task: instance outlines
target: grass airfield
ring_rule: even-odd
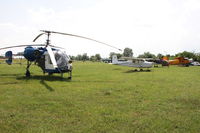
[[[0,132],[3,133],[55,133],[53,132],[62,133],[170,133],[200,133],[200,67],[180,67],[174,66],[159,68],[152,68],[150,72],[132,72],[133,68],[121,66],[111,65],[103,63],[85,62],[73,62],[73,77],[72,81],[66,79],[69,74],[65,74],[63,80],[58,73],[52,76],[44,75],[39,67],[32,65],[30,69],[32,77],[28,79],[24,77],[26,65],[21,65],[17,64],[9,66],[5,64],[0,64]]]

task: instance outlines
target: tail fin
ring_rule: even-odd
[[[165,56],[161,59],[167,61],[169,60],[169,57]]]
[[[112,58],[112,64],[117,64],[118,62],[117,55],[113,55]]]
[[[9,65],[13,64],[12,63],[12,51],[7,51],[5,54],[6,59],[7,57],[6,63]]]

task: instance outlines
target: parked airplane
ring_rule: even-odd
[[[175,59],[171,60],[170,61],[168,57],[163,57],[163,60],[168,62],[169,65],[177,65],[189,67],[190,63],[189,59],[182,57],[176,57]]]
[[[130,67],[139,68],[139,71],[143,71],[143,68],[147,68],[147,71],[151,71],[148,69],[151,68],[154,64],[153,62],[149,62],[144,59],[136,58],[128,58],[130,57],[126,58],[127,57],[123,58],[127,60],[128,61],[118,61],[117,57],[118,56],[114,55],[112,57],[112,64],[117,65],[127,66]],[[137,71],[137,69],[134,70]]]
[[[200,63],[196,61],[195,61],[190,64],[193,66],[200,66]]]

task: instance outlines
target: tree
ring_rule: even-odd
[[[19,56],[23,56],[24,54],[24,52],[19,52],[15,55]]]
[[[157,58],[160,59],[164,57],[164,54],[163,56],[160,52],[158,55],[157,53]]]
[[[87,53],[84,53],[82,56],[82,60],[84,61],[89,60],[89,56],[87,56]]]
[[[97,61],[100,61],[101,59],[101,58],[100,54],[96,54],[95,56]]]
[[[117,55],[117,57],[118,59],[122,57],[122,54],[113,52],[110,52],[109,57],[111,60],[113,55]]]
[[[74,56],[69,55],[69,57],[71,60],[75,60],[77,58]]]
[[[177,58],[179,55],[179,57],[183,57],[196,59],[196,57],[195,53],[191,52],[183,51],[185,52],[183,52],[176,54]]]
[[[195,54],[196,60],[193,61],[197,61],[200,62],[200,53],[197,53]]]
[[[94,55],[90,57],[90,61],[94,61],[93,62],[97,60],[95,56]]]
[[[82,60],[82,55],[78,54],[76,57],[76,60]]]
[[[133,55],[132,49],[129,48],[125,48],[123,54],[123,56],[128,57],[132,57]]]
[[[144,52],[144,54],[139,55],[138,58],[155,58],[156,56],[155,55],[150,53],[151,52]]]

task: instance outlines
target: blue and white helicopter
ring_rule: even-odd
[[[72,61],[66,53],[60,50],[62,48],[60,47],[54,46],[50,44],[50,36],[52,33],[57,34],[65,35],[70,36],[77,37],[90,40],[99,43],[106,45],[119,50],[121,50],[115,47],[110,45],[103,42],[97,41],[97,40],[82,36],[72,34],[57,32],[51,31],[41,30],[42,33],[37,36],[33,41],[34,42],[40,37],[43,35],[47,35],[47,37],[46,44],[40,44],[26,45],[22,45],[12,46],[8,47],[0,48],[0,50],[2,50],[19,47],[25,47],[23,54],[23,55],[27,61],[26,74],[25,72],[26,77],[30,77],[31,76],[30,71],[29,69],[32,63],[34,62],[42,69],[43,73],[47,73],[50,75],[54,73],[61,73],[62,77],[63,75],[63,73],[69,73],[69,79],[73,78],[72,77]],[[7,57],[6,63],[10,65],[12,64],[12,55],[13,57],[12,51],[7,51],[5,54],[6,59]]]

